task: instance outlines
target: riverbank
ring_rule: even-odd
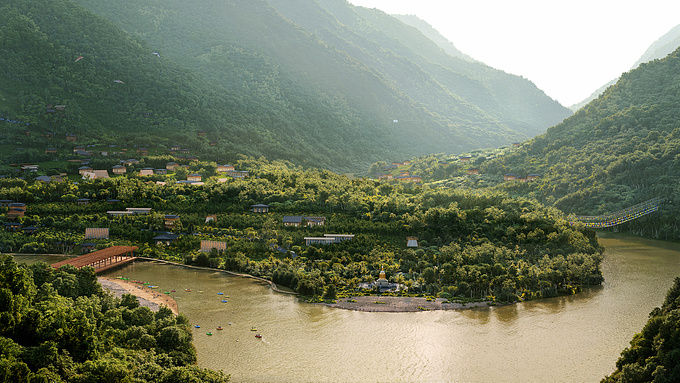
[[[98,277],[98,281],[104,289],[106,289],[114,293],[117,297],[121,297],[123,294],[128,293],[136,296],[141,306],[148,307],[153,311],[157,311],[164,305],[169,307],[175,315],[179,315],[179,310],[176,301],[171,297],[165,294],[160,293],[144,286],[134,283],[128,281],[104,277]]]
[[[336,308],[359,311],[372,312],[409,312],[439,310],[452,310],[465,309],[490,306],[489,302],[455,303],[443,303],[448,301],[442,298],[437,298],[429,301],[424,297],[403,297],[381,296],[360,296],[356,297],[336,299],[336,303],[320,303],[323,305]]]

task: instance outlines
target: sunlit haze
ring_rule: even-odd
[[[624,2],[608,0],[540,1],[523,0],[519,1],[495,0],[487,1],[427,0],[348,0],[355,5],[379,9],[390,14],[413,14],[429,23],[464,53],[495,68],[528,78],[548,95],[566,106],[582,101],[598,88],[630,69],[651,44],[680,23],[680,0],[655,0]]]

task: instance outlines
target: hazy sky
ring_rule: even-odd
[[[352,4],[382,10],[390,14],[413,14],[429,23],[464,53],[495,68],[528,78],[549,96],[566,106],[582,101],[598,88],[628,70],[652,43],[680,23],[680,1],[676,0],[573,0],[567,1],[529,0],[348,0]]]

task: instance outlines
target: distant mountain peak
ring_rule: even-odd
[[[450,55],[471,62],[477,62],[473,58],[467,55],[455,47],[454,43],[449,40],[445,37],[431,25],[415,15],[391,15],[406,24],[416,28],[428,38],[434,42],[443,49]]]

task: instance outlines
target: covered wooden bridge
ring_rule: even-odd
[[[88,266],[94,267],[96,272],[102,271],[131,262],[135,259],[134,252],[139,247],[133,246],[113,246],[108,248],[86,254],[78,257],[52,264],[53,268],[58,269],[62,266],[69,264],[77,268]]]

